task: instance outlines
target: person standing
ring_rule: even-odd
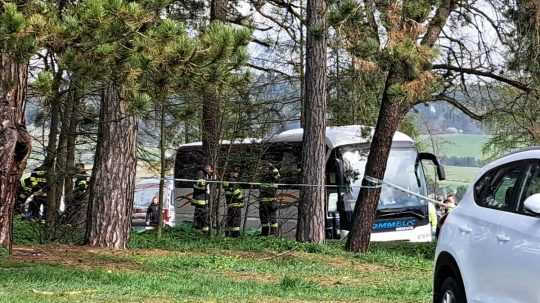
[[[145,222],[146,221],[146,226],[157,226],[159,223],[159,198],[156,196],[154,196],[150,204],[147,209]]]
[[[213,174],[213,167],[209,164],[208,164],[198,171],[196,176],[197,180],[193,186],[193,197],[191,201],[191,205],[195,207],[194,214],[193,225],[195,229],[200,230],[204,232],[209,232],[209,189],[208,182],[211,178]]]
[[[263,183],[260,187],[259,192],[259,213],[262,229],[262,236],[274,235],[278,235],[277,208],[277,193],[278,187],[277,183],[279,182],[280,176],[279,170],[270,163],[268,163],[263,174]]]
[[[25,213],[26,203],[27,199],[32,195],[32,185],[31,178],[27,177],[21,181],[17,189],[17,195],[15,207],[15,213],[18,214],[26,215]]]
[[[229,182],[224,182],[223,185],[227,207],[226,226],[226,236],[231,237],[239,237],[240,235],[241,220],[242,208],[244,207],[243,194],[242,190],[237,182],[238,182],[239,178],[239,174],[238,170],[233,170],[229,176]]]

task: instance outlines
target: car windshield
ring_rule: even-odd
[[[416,167],[417,151],[413,148],[393,148],[390,152],[384,179],[385,181],[399,186],[415,193],[421,193],[422,189],[415,172]],[[346,191],[344,197],[346,208],[353,208],[359,193],[362,180],[369,151],[369,149],[351,146],[351,147],[342,147],[341,152],[344,168]],[[416,196],[404,192],[388,185],[383,185],[378,209],[395,208],[403,208],[421,205],[425,203]],[[419,165],[419,177],[422,178],[421,169]]]

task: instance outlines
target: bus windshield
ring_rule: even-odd
[[[423,177],[421,165],[418,166],[418,177],[415,171],[416,167],[417,151],[413,148],[392,148],[389,155],[384,181],[391,183],[407,189],[412,192],[422,194],[424,184],[420,181]],[[348,146],[341,148],[341,152],[344,169],[345,190],[344,197],[345,206],[347,210],[353,210],[359,193],[367,159],[370,148],[363,147]],[[409,194],[387,185],[383,185],[380,199],[378,209],[401,208],[405,208],[423,205],[426,203],[416,196]]]

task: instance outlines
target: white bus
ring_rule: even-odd
[[[359,193],[374,128],[361,126],[345,126],[343,127],[328,127],[326,131],[327,160],[326,175],[327,184],[326,197],[326,205],[327,219],[326,224],[327,238],[339,238],[350,229],[353,210]],[[280,169],[281,177],[280,183],[291,184],[299,184],[301,179],[299,174],[303,133],[300,127],[279,132],[264,140],[246,139],[239,142],[222,142],[219,167],[237,167],[241,169],[241,181],[252,182],[259,182],[260,164],[264,161],[271,161]],[[418,242],[432,241],[432,233],[428,212],[428,203],[417,196],[387,185],[383,185],[375,222],[373,228],[372,241],[385,241],[402,240]],[[423,160],[431,161],[437,168],[439,179],[444,179],[444,169],[432,153],[418,153],[414,140],[399,131],[394,136],[384,180],[416,194],[427,195],[426,177],[424,173]],[[285,236],[294,236],[296,226],[297,202],[299,194],[298,187],[284,185],[279,196],[280,206],[280,233]],[[200,142],[180,146],[177,151],[175,167],[175,179],[193,179],[197,169],[201,167],[202,152]],[[192,184],[188,182],[177,182],[176,187],[178,204],[177,209],[177,216],[180,221],[191,221],[192,211],[188,202]],[[259,222],[256,199],[257,195],[256,186],[246,186],[248,205],[244,211],[244,228],[258,228]]]

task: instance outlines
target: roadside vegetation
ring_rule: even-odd
[[[0,302],[160,302],[195,301],[280,302],[284,301],[411,302],[429,302],[431,295],[431,274],[434,245],[430,244],[375,244],[369,252],[364,254],[355,254],[344,251],[342,242],[330,242],[324,245],[304,244],[277,238],[262,238],[255,235],[246,235],[239,239],[216,238],[210,239],[202,238],[186,226],[166,230],[159,241],[153,232],[132,235],[129,251],[113,251],[63,244],[38,245],[30,242],[31,234],[22,234],[20,223],[17,242],[12,257],[6,258],[0,262]],[[26,231],[34,230],[26,225]]]

